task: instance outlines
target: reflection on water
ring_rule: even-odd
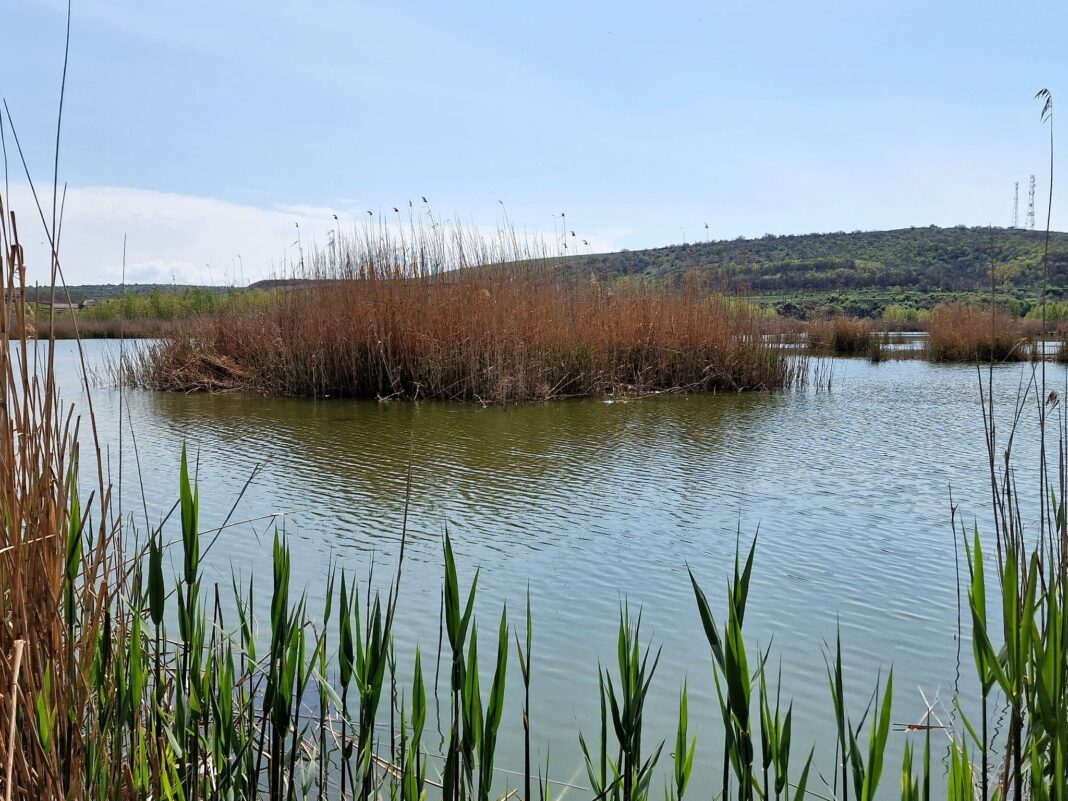
[[[873,365],[861,360],[836,361],[834,392],[669,397],[633,402],[584,401],[499,409],[429,403],[408,405],[129,392],[122,451],[125,464],[140,463],[149,519],[156,522],[174,503],[181,444],[197,456],[205,528],[221,523],[256,467],[261,468],[239,504],[236,519],[286,512],[279,522],[295,546],[294,573],[315,601],[331,558],[364,577],[373,561],[385,581],[397,559],[409,465],[412,473],[408,550],[397,639],[401,662],[410,666],[417,640],[428,654],[437,646],[441,535],[447,526],[466,575],[481,567],[479,607],[487,650],[502,602],[518,626],[528,587],[535,617],[533,725],[541,753],[551,744],[554,775],[580,781],[576,729],[596,724],[596,665],[613,661],[619,605],[642,606],[645,636],[665,646],[647,715],[656,736],[671,736],[680,684],[689,677],[691,722],[701,732],[698,782],[716,774],[718,716],[708,657],[685,571],[689,564],[720,611],[736,542],[760,535],[747,624],[750,642],[781,657],[785,688],[795,699],[795,740],[804,743],[831,730],[822,648],[840,621],[853,697],[862,706],[880,669],[895,668],[895,723],[917,721],[924,709],[918,690],[948,702],[958,670],[956,556],[949,523],[950,495],[965,513],[985,521],[984,447],[975,368],[902,360]],[[227,529],[210,557],[217,578],[255,573],[266,588],[271,524],[262,520]],[[93,394],[113,467],[118,447],[118,392],[103,388]],[[520,766],[518,693],[513,695],[499,765]],[[997,369],[999,403],[1008,404],[1030,365]],[[140,489],[127,470],[121,503],[130,519],[145,520]],[[72,345],[62,343],[62,382],[71,401],[79,394]],[[900,758],[904,734],[894,734],[890,765]],[[975,695],[967,669],[961,691],[967,705]],[[88,342],[91,360],[113,345]],[[1063,386],[1064,368],[1049,368]]]

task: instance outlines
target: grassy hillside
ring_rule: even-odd
[[[933,227],[879,231],[777,236],[709,242],[580,257],[571,261],[576,268],[591,271],[601,277],[635,276],[672,281],[697,270],[726,290],[771,293],[899,288],[920,292],[972,292],[990,288],[990,266],[994,265],[997,284],[1003,292],[1030,291],[1040,284],[1044,232],[997,228]],[[1054,285],[1063,284],[1068,274],[1068,233],[1053,233],[1051,240],[1051,267]]]

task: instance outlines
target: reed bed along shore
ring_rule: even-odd
[[[242,390],[279,395],[453,400],[504,403],[623,393],[764,390],[790,387],[798,381],[798,367],[783,353],[763,342],[758,317],[748,304],[713,294],[693,283],[677,288],[598,284],[596,280],[575,278],[560,259],[543,257],[505,231],[493,242],[460,227],[442,234],[440,228],[415,230],[412,240],[395,238],[387,229],[349,242],[343,257],[311,254],[313,281],[298,282],[256,309],[191,321],[156,345],[142,350],[124,365],[123,379],[137,386],[158,390]]]
[[[925,334],[921,347],[906,349],[893,349],[886,346],[901,343],[893,333],[874,321],[840,316],[809,321],[795,341],[806,344],[811,351],[838,356],[865,356],[874,362],[895,358],[924,358],[933,362],[958,363],[1013,362],[1056,357],[1057,351],[1043,355],[1038,343],[1044,338],[1059,338],[1064,336],[1057,323],[1045,324],[1040,320],[1014,318],[1001,308],[975,304],[950,303],[934,308],[926,322],[917,326],[917,333]]]
[[[79,439],[81,420],[59,402],[51,349],[35,353],[33,314],[25,300],[27,260],[18,238],[15,219],[0,196],[0,238],[5,296],[0,323],[0,612],[0,683],[3,695],[3,734],[0,739],[4,799],[54,799],[87,797],[96,778],[102,755],[115,746],[109,722],[99,717],[96,699],[112,688],[98,675],[104,650],[112,643],[129,643],[129,617],[119,596],[125,585],[119,528],[111,513],[109,489],[91,418]],[[82,446],[99,482],[95,488],[80,488],[77,480]],[[56,261],[45,254],[44,261],[56,275]]]
[[[38,333],[45,339],[50,335],[57,339],[135,339],[158,338],[174,331],[176,326],[174,321],[151,319],[124,319],[102,320],[87,318],[74,319],[69,313],[65,314],[55,315],[52,332],[42,331]]]
[[[59,314],[51,325],[56,338],[101,337],[163,340],[136,353],[115,376],[137,387],[177,391],[248,391],[267,394],[509,402],[607,394],[772,389],[801,385],[801,366],[776,356],[782,345],[803,346],[807,353],[871,359],[926,358],[934,362],[1018,361],[1039,358],[1038,340],[1064,337],[1063,322],[1013,317],[1003,310],[978,304],[946,303],[908,329],[925,335],[924,348],[892,349],[901,326],[892,322],[842,316],[804,320],[769,316],[752,297],[727,297],[705,289],[699,274],[673,285],[618,280],[607,284],[577,277],[561,258],[524,256],[522,260],[478,268],[430,270],[385,251],[398,246],[395,241],[374,242],[375,256],[363,255],[360,268],[334,268],[340,277],[322,278],[330,265],[309,269],[309,277],[279,281],[274,289],[252,291],[246,299],[236,290],[198,311],[190,303],[158,299],[155,305],[182,311],[165,317],[152,317],[152,298],[134,303],[119,299],[82,314]],[[482,255],[504,258],[500,251],[482,247]],[[312,252],[308,258],[321,262],[324,254]],[[127,305],[137,314],[123,316]]]

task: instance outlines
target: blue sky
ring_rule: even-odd
[[[1048,192],[1046,138],[1034,92],[1046,85],[1060,98],[1068,69],[1068,4],[983,2],[586,2],[315,3],[75,0],[60,176],[71,186],[62,254],[70,281],[115,280],[123,234],[129,235],[130,277],[151,280],[233,280],[238,253],[245,279],[264,277],[291,246],[293,222],[322,240],[335,212],[348,223],[427,195],[436,214],[493,226],[504,202],[511,220],[532,231],[553,232],[553,215],[566,211],[568,224],[598,249],[636,248],[704,239],[752,235],[942,224],[1009,224],[1013,181],[1021,181],[1021,219],[1026,208],[1026,178],[1037,172],[1040,207]],[[0,84],[38,180],[49,172],[66,4],[49,0],[5,0],[0,9],[7,61]],[[1068,209],[1058,213],[1059,188],[1054,198],[1054,227],[1068,226]],[[14,200],[26,197],[14,170]]]

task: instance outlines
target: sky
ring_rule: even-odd
[[[120,281],[125,237],[127,281],[242,283],[276,275],[294,257],[297,225],[306,241],[324,244],[337,218],[347,228],[426,197],[435,216],[491,229],[505,214],[516,227],[552,240],[561,217],[595,252],[743,236],[916,226],[1011,224],[1014,182],[1020,181],[1020,221],[1026,214],[1028,177],[1036,173],[1039,226],[1043,225],[1049,188],[1049,127],[1041,124],[1035,92],[1045,86],[1068,104],[1068,3],[1040,0],[1019,4],[981,0],[752,2],[407,2],[236,2],[229,0],[74,0],[59,168],[60,183],[68,186],[60,251],[68,283]],[[0,86],[34,180],[49,209],[66,8],[59,0],[1,0],[5,60]],[[43,234],[5,116],[10,203],[18,210],[31,268],[48,263]],[[1065,189],[1054,190],[1053,227],[1068,228]]]

